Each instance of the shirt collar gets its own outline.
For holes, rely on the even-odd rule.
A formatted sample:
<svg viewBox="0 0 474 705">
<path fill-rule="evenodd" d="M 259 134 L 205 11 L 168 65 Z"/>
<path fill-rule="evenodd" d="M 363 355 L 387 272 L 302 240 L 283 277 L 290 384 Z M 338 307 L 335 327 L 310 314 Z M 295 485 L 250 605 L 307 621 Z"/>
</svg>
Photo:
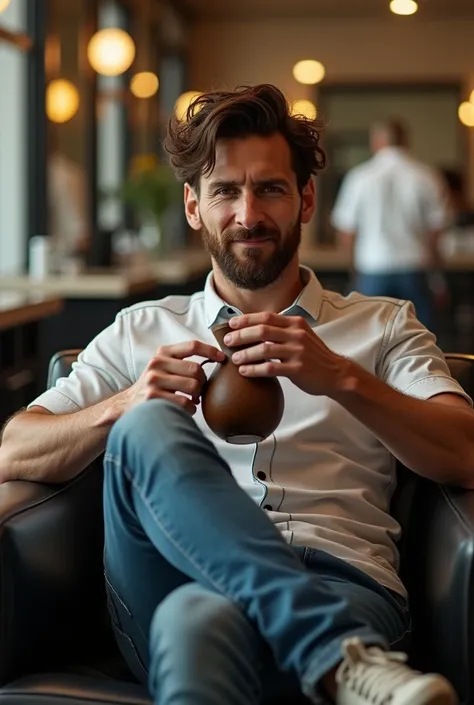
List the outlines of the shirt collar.
<svg viewBox="0 0 474 705">
<path fill-rule="evenodd" d="M 291 306 L 280 313 L 283 315 L 293 316 L 300 315 L 306 318 L 309 323 L 315 323 L 319 316 L 323 295 L 323 289 L 318 279 L 312 270 L 304 266 L 300 265 L 300 272 L 305 286 Z M 226 321 L 236 315 L 241 315 L 242 312 L 232 305 L 221 299 L 215 290 L 213 274 L 211 271 L 206 280 L 204 291 L 204 301 L 206 321 L 208 328 L 217 323 Z"/>
</svg>

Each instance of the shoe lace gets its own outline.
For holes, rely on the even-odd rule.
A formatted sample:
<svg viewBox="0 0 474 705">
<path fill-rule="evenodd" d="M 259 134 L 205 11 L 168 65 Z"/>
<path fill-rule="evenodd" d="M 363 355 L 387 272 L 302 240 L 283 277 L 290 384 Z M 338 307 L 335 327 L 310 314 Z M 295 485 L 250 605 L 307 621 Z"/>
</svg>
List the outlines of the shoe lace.
<svg viewBox="0 0 474 705">
<path fill-rule="evenodd" d="M 396 689 L 418 675 L 418 673 L 409 668 L 405 663 L 407 658 L 404 653 L 394 652 L 385 652 L 376 647 L 365 648 L 359 640 L 347 640 L 344 646 L 346 657 L 337 673 L 337 683 L 343 683 L 348 688 L 375 705 L 387 705 L 391 701 Z"/>
</svg>

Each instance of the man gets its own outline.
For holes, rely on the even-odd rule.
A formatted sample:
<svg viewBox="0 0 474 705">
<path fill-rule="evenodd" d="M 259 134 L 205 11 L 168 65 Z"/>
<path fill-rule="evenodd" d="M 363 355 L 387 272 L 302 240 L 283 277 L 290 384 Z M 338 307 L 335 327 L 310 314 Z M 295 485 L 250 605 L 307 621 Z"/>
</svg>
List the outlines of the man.
<svg viewBox="0 0 474 705">
<path fill-rule="evenodd" d="M 371 151 L 375 154 L 370 160 L 350 170 L 343 181 L 332 214 L 332 223 L 338 232 L 338 237 L 343 246 L 354 248 L 355 290 L 370 296 L 387 296 L 411 300 L 414 304 L 418 318 L 430 329 L 434 330 L 433 294 L 430 289 L 429 270 L 440 268 L 441 262 L 438 241 L 448 219 L 446 198 L 440 181 L 431 170 L 413 159 L 407 152 L 407 131 L 399 121 L 391 120 L 373 125 L 370 134 Z M 438 295 L 444 299 L 445 292 L 439 289 L 443 279 L 436 273 Z"/>
<path fill-rule="evenodd" d="M 300 687 L 313 704 L 333 700 L 339 704 L 450 705 L 457 700 L 450 685 L 441 676 L 416 674 L 389 650 L 403 643 L 410 629 L 406 592 L 396 572 L 399 527 L 388 511 L 395 478 L 394 456 L 416 472 L 437 481 L 474 487 L 474 414 L 461 387 L 453 380 L 432 335 L 416 320 L 411 303 L 324 292 L 313 273 L 297 264 L 301 225 L 310 221 L 316 205 L 312 177 L 325 164 L 316 122 L 292 116 L 282 93 L 271 85 L 205 94 L 192 105 L 186 122 L 171 121 L 165 145 L 178 178 L 183 181 L 188 224 L 200 233 L 212 257 L 212 270 L 203 292 L 139 304 L 126 310 L 84 350 L 72 373 L 7 424 L 0 454 L 0 479 L 67 481 L 105 450 L 105 571 L 112 619 L 119 644 L 136 676 L 147 682 L 158 705 L 249 705 L 260 702 L 262 687 L 288 688 L 290 703 Z M 282 422 L 272 437 L 253 445 L 229 445 L 212 434 L 201 415 L 200 398 L 205 380 L 202 361 L 223 361 L 210 327 L 227 319 L 233 330 L 229 346 L 250 345 L 232 357 L 244 377 L 279 376 L 286 402 Z"/>
</svg>

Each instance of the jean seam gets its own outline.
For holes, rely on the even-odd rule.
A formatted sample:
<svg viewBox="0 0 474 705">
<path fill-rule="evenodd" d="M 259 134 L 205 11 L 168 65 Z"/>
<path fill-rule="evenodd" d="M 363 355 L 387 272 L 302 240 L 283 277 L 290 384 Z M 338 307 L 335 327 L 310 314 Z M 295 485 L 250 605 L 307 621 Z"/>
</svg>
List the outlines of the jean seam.
<svg viewBox="0 0 474 705">
<path fill-rule="evenodd" d="M 411 620 L 410 618 L 410 623 L 407 629 L 396 639 L 395 640 L 388 643 L 388 646 L 391 647 L 403 641 L 403 639 L 407 636 L 412 633 L 412 627 Z"/>
<path fill-rule="evenodd" d="M 404 632 L 396 639 L 395 640 L 390 642 L 389 645 L 391 647 L 400 642 L 413 631 L 413 624 L 411 614 L 407 608 L 408 621 L 408 625 Z"/>
<path fill-rule="evenodd" d="M 127 605 L 123 600 L 113 585 L 110 581 L 105 570 L 104 571 L 104 577 L 106 584 L 108 587 L 113 593 L 116 598 L 127 613 L 129 617 L 133 618 L 133 616 L 130 610 Z"/>
<path fill-rule="evenodd" d="M 137 484 L 133 476 L 128 467 L 117 458 L 109 453 L 105 456 L 104 460 L 112 462 L 116 467 L 120 467 L 137 492 L 147 508 L 154 522 L 163 534 L 180 554 L 190 562 L 193 566 L 203 577 L 207 579 L 214 589 L 220 593 L 226 595 L 226 591 L 224 586 L 211 577 L 205 569 L 196 563 L 195 559 L 188 554 L 176 541 L 156 516 L 152 508 L 146 498 L 143 494 L 141 489 Z"/>
<path fill-rule="evenodd" d="M 148 670 L 145 666 L 141 658 L 137 648 L 133 640 L 130 635 L 126 632 L 118 625 L 113 624 L 112 627 L 113 631 L 117 633 L 121 637 L 125 638 L 129 645 L 132 651 L 137 663 L 143 672 L 143 674 L 147 679 L 149 674 Z"/>
</svg>

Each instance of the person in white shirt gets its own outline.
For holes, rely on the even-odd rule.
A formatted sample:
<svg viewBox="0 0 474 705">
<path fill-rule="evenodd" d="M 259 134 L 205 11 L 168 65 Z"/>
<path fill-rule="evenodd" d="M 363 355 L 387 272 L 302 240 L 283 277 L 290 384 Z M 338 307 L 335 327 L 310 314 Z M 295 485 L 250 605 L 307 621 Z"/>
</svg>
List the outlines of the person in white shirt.
<svg viewBox="0 0 474 705">
<path fill-rule="evenodd" d="M 345 176 L 335 202 L 331 220 L 338 233 L 339 243 L 352 248 L 355 273 L 354 289 L 369 296 L 386 296 L 411 300 L 414 304 L 418 318 L 432 331 L 435 325 L 432 294 L 428 274 L 441 266 L 439 239 L 449 219 L 446 194 L 442 179 L 433 170 L 414 159 L 407 150 L 408 137 L 406 127 L 396 119 L 374 124 L 370 133 L 370 143 L 374 156 L 368 161 L 350 170 Z"/>
<path fill-rule="evenodd" d="M 474 487 L 474 415 L 469 398 L 451 376 L 433 335 L 417 320 L 410 302 L 325 292 L 312 272 L 298 264 L 302 224 L 309 222 L 315 210 L 314 176 L 324 165 L 318 122 L 292 115 L 283 94 L 272 85 L 204 94 L 194 101 L 184 122 L 171 118 L 165 145 L 175 172 L 183 184 L 188 225 L 200 233 L 213 261 L 204 292 L 140 303 L 125 310 L 81 352 L 73 371 L 6 424 L 0 451 L 0 480 L 68 481 L 104 451 L 105 576 L 111 616 L 118 643 L 136 677 L 148 683 L 156 705 L 258 705 L 269 686 L 295 703 L 302 690 L 311 703 L 419 705 L 454 705 L 457 696 L 441 675 L 414 673 L 392 649 L 402 647 L 411 631 L 407 595 L 397 574 L 399 526 L 388 510 L 396 481 L 395 459 L 432 480 Z M 255 444 L 232 445 L 213 435 L 200 409 L 209 368 L 203 361 L 222 362 L 226 355 L 217 347 L 211 328 L 229 320 L 231 360 L 243 378 L 279 377 L 286 403 L 281 423 L 271 436 Z"/>
</svg>

